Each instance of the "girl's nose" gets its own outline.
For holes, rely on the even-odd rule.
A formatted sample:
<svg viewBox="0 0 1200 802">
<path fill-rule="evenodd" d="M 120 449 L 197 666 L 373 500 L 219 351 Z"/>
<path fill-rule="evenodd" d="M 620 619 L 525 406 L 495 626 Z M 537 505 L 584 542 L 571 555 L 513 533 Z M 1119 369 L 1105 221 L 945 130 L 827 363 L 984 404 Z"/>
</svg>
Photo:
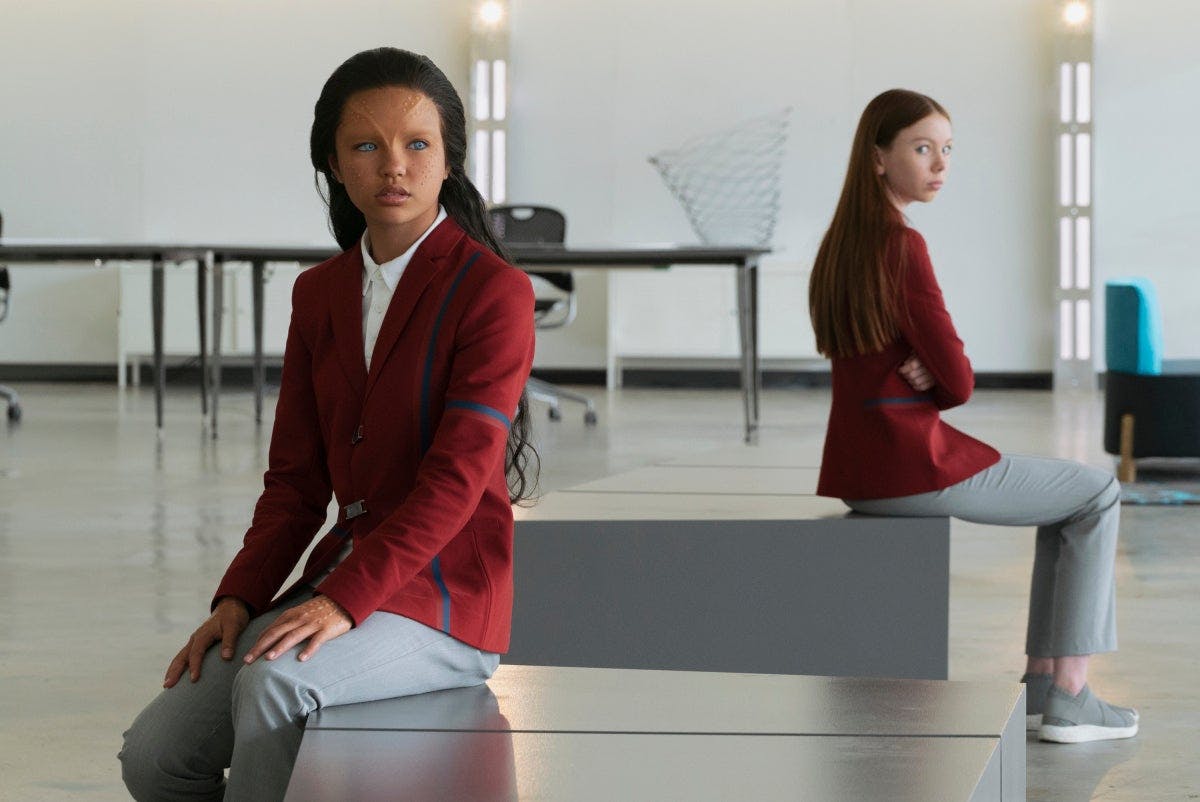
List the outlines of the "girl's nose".
<svg viewBox="0 0 1200 802">
<path fill-rule="evenodd" d="M 401 176 L 405 175 L 407 168 L 406 152 L 402 149 L 398 150 L 389 148 L 383 161 L 381 172 L 385 175 L 390 176 L 392 175 Z"/>
</svg>

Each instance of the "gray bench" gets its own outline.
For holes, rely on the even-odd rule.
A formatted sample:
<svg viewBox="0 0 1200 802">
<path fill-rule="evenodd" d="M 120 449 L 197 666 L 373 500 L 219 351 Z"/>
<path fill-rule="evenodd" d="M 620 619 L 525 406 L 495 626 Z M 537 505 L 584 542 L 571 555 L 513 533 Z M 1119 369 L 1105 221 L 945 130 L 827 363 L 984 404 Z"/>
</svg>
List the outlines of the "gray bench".
<svg viewBox="0 0 1200 802">
<path fill-rule="evenodd" d="M 515 591 L 512 640 L 507 662 L 544 665 L 944 679 L 948 674 L 949 521 L 945 518 L 890 519 L 849 515 L 841 502 L 807 494 L 750 493 L 754 470 L 784 474 L 777 468 L 697 468 L 660 466 L 610 478 L 546 496 L 536 507 L 517 511 L 514 551 Z M 791 480 L 815 479 L 815 469 L 800 469 L 767 489 L 781 489 Z M 723 475 L 731 493 L 714 486 Z"/>
<path fill-rule="evenodd" d="M 309 719 L 287 795 L 288 802 L 335 800 L 649 799 L 847 799 L 1011 801 L 1025 799 L 1024 687 L 1015 683 L 830 678 L 503 665 L 485 686 L 320 710 Z"/>
<path fill-rule="evenodd" d="M 949 524 L 946 518 L 892 519 L 852 516 L 840 502 L 813 496 L 817 473 L 802 453 L 783 447 L 729 449 L 614 476 L 548 495 L 535 509 L 516 509 L 514 626 L 511 650 L 488 686 L 322 710 L 309 719 L 287 798 L 292 802 L 332 799 L 765 799 L 1018 800 L 1025 794 L 1024 694 L 1015 683 L 949 683 L 947 675 Z"/>
</svg>

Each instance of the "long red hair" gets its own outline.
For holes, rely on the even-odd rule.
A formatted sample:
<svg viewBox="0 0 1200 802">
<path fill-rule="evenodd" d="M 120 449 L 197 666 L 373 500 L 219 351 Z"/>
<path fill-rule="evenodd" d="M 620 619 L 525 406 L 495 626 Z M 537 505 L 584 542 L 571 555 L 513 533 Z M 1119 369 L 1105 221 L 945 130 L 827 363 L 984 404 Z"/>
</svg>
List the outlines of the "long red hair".
<svg viewBox="0 0 1200 802">
<path fill-rule="evenodd" d="M 886 267 L 886 254 L 890 237 L 904 223 L 902 215 L 889 198 L 884 177 L 876 172 L 875 151 L 890 147 L 899 132 L 934 113 L 949 118 L 947 111 L 929 96 L 907 90 L 893 89 L 876 96 L 864 109 L 855 134 L 843 188 L 829 229 L 825 233 L 816 257 L 809 284 L 809 308 L 818 351 L 828 357 L 857 355 L 879 351 L 898 335 L 899 291 L 904 276 L 889 273 Z M 898 254 L 902 270 L 906 258 L 902 251 Z"/>
</svg>

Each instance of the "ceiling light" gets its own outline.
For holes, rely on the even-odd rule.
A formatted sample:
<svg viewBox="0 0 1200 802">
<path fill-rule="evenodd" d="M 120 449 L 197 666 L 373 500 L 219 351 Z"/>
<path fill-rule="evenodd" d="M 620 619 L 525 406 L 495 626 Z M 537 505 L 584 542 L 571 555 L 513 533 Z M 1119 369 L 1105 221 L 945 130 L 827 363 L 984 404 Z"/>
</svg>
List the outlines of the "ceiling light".
<svg viewBox="0 0 1200 802">
<path fill-rule="evenodd" d="M 1070 26 L 1077 27 L 1083 24 L 1087 21 L 1089 14 L 1089 9 L 1087 3 L 1077 0 L 1073 0 L 1065 5 L 1063 11 L 1063 20 Z"/>
<path fill-rule="evenodd" d="M 504 9 L 502 4 L 496 0 L 489 0 L 481 5 L 479 9 L 479 18 L 485 25 L 494 26 L 500 22 L 504 14 Z"/>
</svg>

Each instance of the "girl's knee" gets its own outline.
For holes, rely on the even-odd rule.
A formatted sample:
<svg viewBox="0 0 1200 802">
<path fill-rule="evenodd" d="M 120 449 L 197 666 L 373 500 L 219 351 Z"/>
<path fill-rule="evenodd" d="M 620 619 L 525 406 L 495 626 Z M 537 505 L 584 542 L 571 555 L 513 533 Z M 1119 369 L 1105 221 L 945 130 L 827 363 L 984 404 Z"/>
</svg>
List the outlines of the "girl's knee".
<svg viewBox="0 0 1200 802">
<path fill-rule="evenodd" d="M 238 699 L 252 696 L 257 697 L 276 688 L 286 682 L 283 661 L 296 658 L 290 654 L 286 654 L 275 660 L 268 660 L 264 657 L 260 657 L 253 662 L 240 668 L 233 681 L 233 700 L 236 706 Z"/>
<path fill-rule="evenodd" d="M 118 755 L 123 781 L 134 800 L 221 800 L 224 788 L 224 772 L 232 742 L 232 732 L 229 726 L 226 702 L 214 708 L 207 706 L 205 697 L 187 693 L 189 686 L 176 686 L 168 691 L 164 691 L 142 711 L 122 737 L 123 743 Z"/>
<path fill-rule="evenodd" d="M 121 764 L 122 779 L 131 796 L 136 800 L 155 799 L 157 782 L 154 776 L 157 761 L 152 748 L 152 744 L 142 737 L 137 722 L 123 734 L 123 745 L 117 756 Z"/>
<path fill-rule="evenodd" d="M 302 682 L 293 674 L 291 662 L 296 660 L 294 651 L 285 654 L 273 661 L 260 658 L 240 669 L 234 680 L 232 692 L 232 711 L 236 722 L 240 720 L 251 710 L 272 719 L 301 717 L 310 711 L 305 703 L 306 694 Z"/>
<path fill-rule="evenodd" d="M 252 663 L 241 667 L 235 676 L 232 687 L 231 706 L 236 721 L 238 707 L 245 705 L 246 701 L 260 697 L 271 682 L 270 664 L 265 658 L 261 657 Z"/>
<path fill-rule="evenodd" d="M 1121 487 L 1119 482 L 1116 477 L 1103 471 L 1096 470 L 1101 475 L 1104 482 L 1103 489 L 1097 498 L 1097 505 L 1102 509 L 1107 509 L 1119 505 L 1121 492 Z"/>
<path fill-rule="evenodd" d="M 1084 486 L 1089 488 L 1091 496 L 1087 506 L 1099 510 L 1105 510 L 1119 503 L 1120 497 L 1120 485 L 1115 476 L 1109 472 L 1089 465 L 1081 465 L 1081 481 L 1086 482 Z"/>
<path fill-rule="evenodd" d="M 131 797 L 139 802 L 148 802 L 180 798 L 186 795 L 197 800 L 204 797 L 188 793 L 195 783 L 186 777 L 187 770 L 173 753 L 171 739 L 149 732 L 149 728 L 136 720 L 132 727 L 123 734 L 123 744 L 118 756 L 121 766 L 122 779 Z"/>
</svg>

